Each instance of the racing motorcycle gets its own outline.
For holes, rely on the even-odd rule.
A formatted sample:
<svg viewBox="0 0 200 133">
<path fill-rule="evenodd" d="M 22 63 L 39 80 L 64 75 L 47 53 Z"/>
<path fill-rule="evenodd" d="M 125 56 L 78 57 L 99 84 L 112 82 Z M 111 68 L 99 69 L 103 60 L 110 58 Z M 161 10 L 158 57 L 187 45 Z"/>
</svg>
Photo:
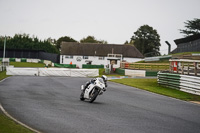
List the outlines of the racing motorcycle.
<svg viewBox="0 0 200 133">
<path fill-rule="evenodd" d="M 105 84 L 102 78 L 96 78 L 94 82 L 89 84 L 85 90 L 84 91 L 85 86 L 83 84 L 81 87 L 81 91 L 80 100 L 83 101 L 86 99 L 89 100 L 90 104 L 91 103 L 96 99 L 98 95 L 102 95 L 105 90 L 106 90 L 105 85 Z"/>
</svg>

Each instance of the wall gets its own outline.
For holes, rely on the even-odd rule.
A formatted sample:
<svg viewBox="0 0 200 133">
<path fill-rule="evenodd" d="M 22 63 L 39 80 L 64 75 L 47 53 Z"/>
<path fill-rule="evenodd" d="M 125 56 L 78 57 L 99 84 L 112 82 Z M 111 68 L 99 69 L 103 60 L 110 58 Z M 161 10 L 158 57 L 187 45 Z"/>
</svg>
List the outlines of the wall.
<svg viewBox="0 0 200 133">
<path fill-rule="evenodd" d="M 185 43 L 181 43 L 177 45 L 177 52 L 176 50 L 177 53 L 186 52 L 196 52 L 200 51 L 200 39 L 194 41 L 192 41 Z"/>
<path fill-rule="evenodd" d="M 110 64 L 110 61 L 106 59 L 108 58 L 106 57 L 105 56 L 103 60 L 99 60 L 99 57 L 97 56 L 88 56 L 88 59 L 84 59 L 83 56 L 73 56 L 73 57 L 72 59 L 68 58 L 65 58 L 69 56 L 67 55 L 60 55 L 60 64 L 70 64 L 72 61 L 72 64 L 76 64 L 79 68 L 82 68 L 82 64 L 87 64 L 88 62 L 86 61 L 92 61 L 92 63 L 90 64 L 95 65 L 104 65 L 105 68 L 106 66 L 106 65 Z M 114 68 L 120 67 L 120 62 L 119 60 L 115 66 L 114 64 Z"/>
<path fill-rule="evenodd" d="M 127 62 L 131 63 L 141 61 L 145 59 L 140 58 L 132 58 L 124 57 L 123 60 L 125 60 Z"/>
<path fill-rule="evenodd" d="M 78 56 L 80 55 L 73 56 L 73 58 L 72 59 L 68 58 L 65 58 L 69 56 L 67 55 L 60 55 L 60 64 L 70 64 L 71 61 L 73 65 L 74 64 L 75 64 L 80 68 L 82 68 L 82 64 L 87 64 L 88 62 L 86 61 L 92 61 L 92 65 L 104 65 L 105 68 L 107 64 L 108 65 L 110 64 L 110 60 L 108 60 L 107 56 L 106 58 L 105 56 L 103 60 L 99 60 L 99 56 L 88 56 L 88 59 L 84 59 L 83 57 L 85 56 Z M 124 58 L 124 60 L 127 60 L 129 62 L 136 62 L 142 60 L 141 58 Z M 119 68 L 120 66 L 120 59 L 119 61 L 118 59 L 117 64 L 113 65 L 114 68 Z"/>
</svg>

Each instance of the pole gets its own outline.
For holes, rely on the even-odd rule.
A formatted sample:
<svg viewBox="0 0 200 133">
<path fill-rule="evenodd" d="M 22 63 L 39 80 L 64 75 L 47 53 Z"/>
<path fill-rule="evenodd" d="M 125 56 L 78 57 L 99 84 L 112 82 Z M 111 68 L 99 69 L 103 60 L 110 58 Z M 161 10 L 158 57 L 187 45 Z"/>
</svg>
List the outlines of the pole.
<svg viewBox="0 0 200 133">
<path fill-rule="evenodd" d="M 5 35 L 4 42 L 4 48 L 3 59 L 5 58 L 5 54 L 6 44 L 6 37 Z"/>
<path fill-rule="evenodd" d="M 5 60 L 4 57 L 5 59 L 5 54 L 6 44 L 6 37 L 5 35 L 4 42 L 4 50 L 2 64 L 3 62 L 3 71 L 5 68 L 5 62 L 4 64 Z"/>
</svg>

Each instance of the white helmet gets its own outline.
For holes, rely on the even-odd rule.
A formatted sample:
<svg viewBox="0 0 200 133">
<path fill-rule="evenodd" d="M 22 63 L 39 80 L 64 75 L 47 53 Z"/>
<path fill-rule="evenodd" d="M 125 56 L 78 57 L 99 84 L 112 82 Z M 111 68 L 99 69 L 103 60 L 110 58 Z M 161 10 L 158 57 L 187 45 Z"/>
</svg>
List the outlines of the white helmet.
<svg viewBox="0 0 200 133">
<path fill-rule="evenodd" d="M 102 76 L 101 78 L 104 80 L 105 83 L 107 80 L 107 76 L 103 75 Z"/>
</svg>

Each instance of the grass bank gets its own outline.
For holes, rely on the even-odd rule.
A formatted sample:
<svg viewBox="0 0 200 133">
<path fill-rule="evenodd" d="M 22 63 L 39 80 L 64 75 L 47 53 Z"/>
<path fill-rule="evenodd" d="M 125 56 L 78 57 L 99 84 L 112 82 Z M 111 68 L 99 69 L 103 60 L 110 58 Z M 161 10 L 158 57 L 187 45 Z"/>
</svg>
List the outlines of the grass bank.
<svg viewBox="0 0 200 133">
<path fill-rule="evenodd" d="M 15 67 L 45 67 L 45 64 L 43 63 L 36 63 L 22 62 L 10 62 L 10 65 L 13 65 Z"/>
<path fill-rule="evenodd" d="M 187 101 L 200 101 L 200 96 L 191 94 L 189 93 L 183 92 L 178 90 L 165 87 L 161 86 L 157 83 L 157 79 L 113 79 L 115 80 L 111 80 L 111 81 L 122 84 L 134 87 L 145 90 L 159 94 L 175 98 Z"/>
<path fill-rule="evenodd" d="M 8 77 L 10 76 L 6 75 L 6 71 L 2 71 L 1 73 L 0 71 L 0 82 L 3 78 L 4 79 Z"/>
<path fill-rule="evenodd" d="M 33 132 L 26 128 L 25 128 L 22 126 L 18 124 L 6 116 L 0 111 L 0 133 L 33 133 Z"/>
</svg>

